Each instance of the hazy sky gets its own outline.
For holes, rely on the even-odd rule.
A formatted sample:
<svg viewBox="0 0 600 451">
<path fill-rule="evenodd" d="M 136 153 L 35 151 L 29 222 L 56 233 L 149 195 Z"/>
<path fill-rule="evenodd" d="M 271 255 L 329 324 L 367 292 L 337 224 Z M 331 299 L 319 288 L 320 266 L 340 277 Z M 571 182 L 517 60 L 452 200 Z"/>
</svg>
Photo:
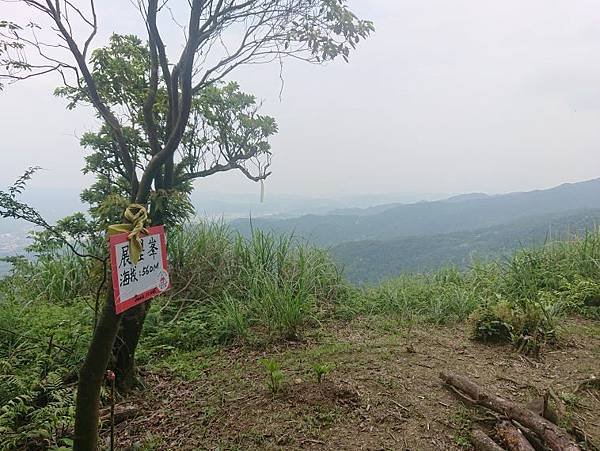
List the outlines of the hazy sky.
<svg viewBox="0 0 600 451">
<path fill-rule="evenodd" d="M 358 48 L 348 65 L 342 62 L 319 66 L 287 61 L 283 73 L 285 86 L 280 100 L 279 65 L 252 66 L 235 71 L 230 78 L 239 81 L 243 89 L 264 101 L 263 112 L 275 116 L 281 131 L 273 140 L 273 174 L 267 183 L 267 200 L 269 192 L 332 197 L 351 193 L 414 192 L 500 192 L 539 188 L 600 176 L 600 3 L 596 0 L 350 0 L 350 4 L 359 16 L 374 20 L 377 32 Z M 66 111 L 64 101 L 51 95 L 59 80 L 48 76 L 9 86 L 0 95 L 1 152 L 0 185 L 5 186 L 28 166 L 36 164 L 47 169 L 35 179 L 34 187 L 79 188 L 86 182 L 81 172 L 83 152 L 76 137 L 94 126 L 94 121 L 86 110 Z M 136 31 L 137 12 L 124 0 L 97 1 L 102 32 L 95 45 L 104 44 L 111 31 Z M 199 181 L 197 188 L 233 192 L 260 190 L 237 172 Z M 0 3 L 0 18 L 19 14 L 14 3 Z"/>
</svg>

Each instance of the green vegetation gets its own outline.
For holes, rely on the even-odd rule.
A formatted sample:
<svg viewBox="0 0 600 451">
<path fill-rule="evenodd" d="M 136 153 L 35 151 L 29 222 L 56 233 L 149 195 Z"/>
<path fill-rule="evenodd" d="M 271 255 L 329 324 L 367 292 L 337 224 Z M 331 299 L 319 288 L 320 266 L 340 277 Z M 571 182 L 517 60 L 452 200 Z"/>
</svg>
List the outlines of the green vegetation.
<svg viewBox="0 0 600 451">
<path fill-rule="evenodd" d="M 285 376 L 282 370 L 279 362 L 273 359 L 262 359 L 261 363 L 267 374 L 267 378 L 266 382 L 268 390 L 274 395 L 278 393 L 282 390 L 283 384 L 285 380 Z"/>
<path fill-rule="evenodd" d="M 197 379 L 211 366 L 213 350 L 224 345 L 268 349 L 285 340 L 302 340 L 310 330 L 317 330 L 326 322 L 374 318 L 378 327 L 404 328 L 410 336 L 413 326 L 421 324 L 446 324 L 469 320 L 475 340 L 513 343 L 520 352 L 537 354 L 561 339 L 560 319 L 571 313 L 597 317 L 600 288 L 600 233 L 589 234 L 583 239 L 548 244 L 542 248 L 518 251 L 509 262 L 479 265 L 465 272 L 450 268 L 427 275 L 404 275 L 373 288 L 355 289 L 346 282 L 325 251 L 307 246 L 290 237 L 277 237 L 257 230 L 249 240 L 237 235 L 220 223 L 203 223 L 170 232 L 169 249 L 174 289 L 155 301 L 146 321 L 139 354 L 140 362 L 148 368 L 166 368 L 186 379 Z M 97 265 L 56 252 L 45 255 L 35 262 L 18 262 L 8 277 L 0 281 L 0 448 L 9 449 L 19 446 L 67 446 L 73 423 L 73 396 L 78 370 L 91 335 L 96 287 L 100 279 Z M 263 360 L 271 393 L 282 390 L 283 376 L 278 361 Z M 330 364 L 312 363 L 312 370 L 319 381 L 331 371 Z"/>
<path fill-rule="evenodd" d="M 374 284 L 404 272 L 427 272 L 439 270 L 441 265 L 451 265 L 464 270 L 471 266 L 476 262 L 510 259 L 514 252 L 520 249 L 540 246 L 549 241 L 573 238 L 576 234 L 584 235 L 586 230 L 593 230 L 600 222 L 600 209 L 529 217 L 505 224 L 486 228 L 459 232 L 381 240 L 366 240 L 343 243 L 332 247 L 330 252 L 343 269 L 347 279 L 358 284 Z"/>
<path fill-rule="evenodd" d="M 332 365 L 323 363 L 316 363 L 312 365 L 312 370 L 316 378 L 318 383 L 321 383 L 324 377 L 332 371 L 333 367 Z"/>
</svg>

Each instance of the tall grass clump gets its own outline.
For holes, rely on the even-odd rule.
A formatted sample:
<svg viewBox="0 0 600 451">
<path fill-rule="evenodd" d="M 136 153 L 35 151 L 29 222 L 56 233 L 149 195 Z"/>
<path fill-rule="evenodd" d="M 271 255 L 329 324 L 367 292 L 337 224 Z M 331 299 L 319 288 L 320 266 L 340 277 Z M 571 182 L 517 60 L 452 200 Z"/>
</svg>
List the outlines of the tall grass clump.
<svg viewBox="0 0 600 451">
<path fill-rule="evenodd" d="M 100 262 L 80 258 L 66 251 L 64 252 L 54 252 L 39 256 L 34 261 L 23 258 L 14 259 L 8 276 L 3 282 L 2 292 L 16 298 L 27 300 L 43 300 L 60 303 L 66 303 L 93 297 L 102 278 Z"/>
<path fill-rule="evenodd" d="M 472 316 L 474 337 L 483 341 L 512 342 L 522 352 L 537 354 L 545 346 L 556 342 L 560 321 L 568 312 L 593 316 L 598 314 L 598 307 L 594 306 L 600 298 L 600 233 L 596 231 L 567 241 L 551 242 L 540 248 L 526 249 L 519 251 L 503 265 L 501 274 L 496 291 L 481 304 Z"/>
<path fill-rule="evenodd" d="M 168 238 L 173 290 L 158 302 L 158 307 L 152 310 L 146 324 L 148 342 L 153 350 L 175 345 L 186 348 L 192 348 L 209 343 L 223 343 L 259 339 L 298 339 L 303 327 L 313 322 L 333 308 L 333 303 L 348 295 L 349 289 L 338 270 L 326 252 L 309 246 L 289 235 L 282 236 L 256 230 L 248 237 L 238 235 L 221 222 L 202 222 L 171 231 Z"/>
<path fill-rule="evenodd" d="M 389 280 L 374 288 L 366 288 L 359 296 L 354 296 L 351 302 L 340 305 L 339 312 L 344 316 L 394 315 L 402 319 L 441 324 L 465 319 L 473 310 L 480 300 L 481 293 L 473 281 L 473 274 L 463 273 L 453 268 L 447 268 L 433 274 L 402 275 L 396 278 Z"/>
</svg>

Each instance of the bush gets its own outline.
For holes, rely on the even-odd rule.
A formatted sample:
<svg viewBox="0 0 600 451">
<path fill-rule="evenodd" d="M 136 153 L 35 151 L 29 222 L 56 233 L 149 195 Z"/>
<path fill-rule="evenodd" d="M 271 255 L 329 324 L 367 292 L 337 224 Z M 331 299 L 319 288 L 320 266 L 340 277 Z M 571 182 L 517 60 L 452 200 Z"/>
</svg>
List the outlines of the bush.
<svg viewBox="0 0 600 451">
<path fill-rule="evenodd" d="M 495 304 L 486 306 L 480 308 L 472 314 L 471 319 L 473 323 L 473 338 L 480 341 L 488 343 L 508 343 L 511 339 L 513 327 L 503 308 L 504 304 Z"/>
<path fill-rule="evenodd" d="M 0 412 L 0 449 L 10 450 L 17 449 L 25 449 L 56 448 L 62 446 L 67 446 L 71 444 L 70 431 L 74 425 L 74 392 L 70 387 L 65 387 L 60 376 L 55 373 L 51 373 L 23 393 L 14 397 L 2 405 Z"/>
<path fill-rule="evenodd" d="M 62 306 L 44 301 L 30 301 L 26 303 L 0 295 L 0 449 L 26 449 L 68 446 L 68 435 L 73 424 L 74 406 L 74 383 L 81 359 L 85 352 L 91 330 L 92 313 L 84 303 L 67 306 Z"/>
<path fill-rule="evenodd" d="M 600 258 L 600 233 L 596 232 L 582 238 L 569 241 L 549 243 L 544 247 L 519 251 L 504 265 L 493 294 L 471 315 L 474 338 L 482 341 L 511 342 L 522 352 L 536 355 L 546 344 L 554 344 L 557 339 L 557 328 L 561 317 L 568 313 L 594 314 L 592 305 L 600 296 L 600 267 L 597 263 Z"/>
<path fill-rule="evenodd" d="M 511 342 L 520 352 L 537 355 L 547 344 L 556 344 L 556 329 L 559 316 L 558 311 L 549 306 L 544 306 L 538 303 L 526 303 L 522 305 L 502 301 L 497 303 L 484 306 L 475 311 L 471 317 L 473 324 L 473 338 L 485 342 L 501 343 Z"/>
</svg>

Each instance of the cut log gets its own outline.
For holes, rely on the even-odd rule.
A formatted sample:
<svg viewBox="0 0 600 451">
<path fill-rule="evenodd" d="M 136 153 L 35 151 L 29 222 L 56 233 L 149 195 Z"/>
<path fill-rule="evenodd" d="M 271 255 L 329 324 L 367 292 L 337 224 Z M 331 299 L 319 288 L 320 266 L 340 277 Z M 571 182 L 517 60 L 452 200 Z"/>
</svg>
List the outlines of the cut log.
<svg viewBox="0 0 600 451">
<path fill-rule="evenodd" d="M 529 429 L 525 427 L 517 422 L 514 422 L 516 427 L 520 430 L 534 448 L 537 451 L 549 451 L 549 448 L 545 446 L 540 438 L 533 432 Z"/>
<path fill-rule="evenodd" d="M 493 441 L 486 433 L 479 429 L 473 429 L 471 432 L 471 441 L 476 451 L 504 451 L 504 449 Z"/>
<path fill-rule="evenodd" d="M 498 424 L 496 430 L 498 435 L 502 440 L 508 449 L 510 451 L 535 451 L 534 447 L 529 442 L 520 430 L 510 422 L 505 420 Z"/>
<path fill-rule="evenodd" d="M 546 419 L 535 413 L 525 407 L 505 399 L 499 396 L 486 392 L 476 384 L 464 377 L 450 372 L 441 372 L 440 377 L 445 383 L 459 390 L 464 393 L 477 404 L 499 413 L 518 422 L 531 430 L 540 437 L 549 448 L 554 451 L 581 451 L 581 449 L 566 432 Z"/>
</svg>

